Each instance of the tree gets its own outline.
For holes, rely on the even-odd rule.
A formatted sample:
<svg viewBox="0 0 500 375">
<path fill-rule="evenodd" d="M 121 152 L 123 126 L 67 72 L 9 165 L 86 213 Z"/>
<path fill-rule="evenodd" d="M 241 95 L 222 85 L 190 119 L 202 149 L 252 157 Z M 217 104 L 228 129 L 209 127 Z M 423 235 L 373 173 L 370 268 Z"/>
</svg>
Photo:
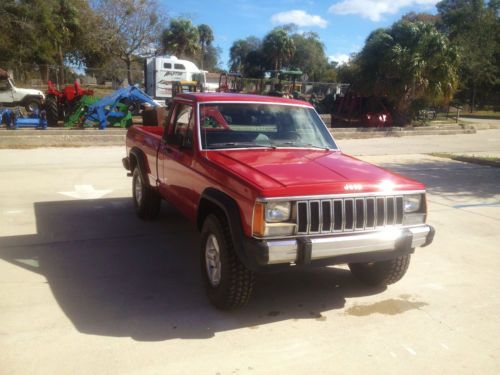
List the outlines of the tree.
<svg viewBox="0 0 500 375">
<path fill-rule="evenodd" d="M 206 48 L 203 59 L 202 69 L 204 69 L 210 71 L 216 71 L 220 70 L 219 66 L 218 65 L 221 52 L 221 48 L 211 45 L 207 47 Z"/>
<path fill-rule="evenodd" d="M 441 29 L 460 50 L 461 59 L 460 64 L 461 94 L 469 100 L 471 112 L 475 109 L 477 103 L 478 91 L 481 91 L 483 102 L 489 96 L 494 96 L 499 88 L 499 70 L 500 40 L 499 1 L 491 0 L 487 3 L 482 0 L 443 0 L 436 5 L 440 16 L 442 20 Z"/>
<path fill-rule="evenodd" d="M 160 33 L 163 16 L 159 9 L 156 0 L 95 0 L 95 10 L 100 13 L 105 23 L 105 29 L 102 35 L 103 41 L 108 48 L 108 53 L 121 59 L 126 64 L 128 84 L 132 84 L 131 66 L 135 56 L 152 54 L 156 49 Z"/>
<path fill-rule="evenodd" d="M 243 73 L 243 68 L 245 61 L 247 57 L 250 52 L 259 50 L 261 46 L 261 40 L 255 37 L 251 36 L 244 39 L 236 40 L 233 44 L 230 49 L 230 54 L 229 67 L 230 71 Z"/>
<path fill-rule="evenodd" d="M 254 50 L 249 52 L 245 58 L 243 62 L 243 71 L 245 76 L 252 78 L 263 78 L 265 71 L 269 69 L 269 60 L 262 50 L 263 49 Z"/>
<path fill-rule="evenodd" d="M 65 52 L 70 50 L 73 44 L 74 38 L 80 30 L 79 29 L 79 22 L 77 9 L 70 0 L 60 0 L 55 2 L 52 15 L 46 25 L 49 32 L 48 36 L 52 42 L 58 65 L 60 68 L 60 82 L 64 82 L 65 80 L 63 67 L 66 55 Z"/>
<path fill-rule="evenodd" d="M 434 25 L 438 25 L 441 21 L 441 17 L 438 15 L 434 15 L 429 13 L 421 12 L 423 13 L 410 12 L 402 16 L 402 20 L 410 21 L 411 22 L 415 22 L 419 21 L 425 23 L 430 23 Z"/>
<path fill-rule="evenodd" d="M 414 22 L 404 20 L 394 23 L 390 29 L 378 29 L 370 34 L 363 49 L 355 58 L 354 65 L 358 67 L 359 71 L 354 83 L 357 90 L 369 95 L 386 96 L 396 104 L 396 108 L 403 121 L 407 121 L 411 114 L 412 103 L 428 103 L 445 102 L 450 100 L 457 86 L 458 80 L 458 55 L 456 49 L 450 46 L 448 39 L 443 35 L 431 24 L 418 21 Z"/>
<path fill-rule="evenodd" d="M 243 74 L 248 77 L 257 78 L 262 78 L 265 71 L 272 70 L 279 70 L 285 67 L 299 69 L 305 73 L 309 79 L 318 82 L 333 82 L 336 78 L 337 73 L 336 65 L 329 62 L 325 52 L 325 48 L 318 35 L 312 32 L 302 33 L 295 32 L 298 28 L 293 24 L 288 24 L 270 31 L 266 36 L 263 41 L 253 36 L 235 41 L 230 49 L 229 69 Z"/>
<path fill-rule="evenodd" d="M 33 63 L 41 65 L 42 79 L 48 79 L 48 65 L 58 65 L 59 81 L 64 82 L 65 64 L 68 60 L 72 62 L 81 62 L 85 53 L 85 47 L 89 45 L 82 42 L 90 32 L 87 28 L 86 18 L 90 9 L 87 0 L 5 0 L 0 3 L 0 49 L 0 55 L 3 63 L 9 65 L 17 71 L 21 70 L 22 64 Z"/>
<path fill-rule="evenodd" d="M 295 51 L 295 45 L 292 38 L 288 34 L 286 30 L 282 28 L 275 28 L 264 37 L 262 48 L 264 53 L 269 57 L 275 70 L 280 70 L 285 64 L 289 62 Z"/>
<path fill-rule="evenodd" d="M 214 37 L 212 29 L 207 24 L 202 24 L 197 27 L 199 36 L 199 41 L 201 52 L 200 65 L 201 63 L 201 69 L 204 69 L 204 64 L 206 57 L 207 49 L 212 45 L 210 44 L 214 41 Z M 211 50 L 212 54 L 211 56 L 213 59 L 214 55 L 214 49 Z M 216 53 L 214 57 L 217 57 Z"/>
<path fill-rule="evenodd" d="M 292 35 L 292 39 L 296 50 L 290 60 L 290 65 L 301 69 L 308 77 L 309 81 L 320 82 L 330 68 L 326 54 L 325 55 L 324 45 L 319 38 L 318 34 L 312 32 L 301 34 L 297 33 Z"/>
<path fill-rule="evenodd" d="M 200 49 L 200 38 L 198 29 L 194 26 L 190 20 L 181 18 L 171 20 L 169 25 L 162 33 L 162 46 L 164 51 L 182 58 L 194 58 L 198 53 Z"/>
</svg>

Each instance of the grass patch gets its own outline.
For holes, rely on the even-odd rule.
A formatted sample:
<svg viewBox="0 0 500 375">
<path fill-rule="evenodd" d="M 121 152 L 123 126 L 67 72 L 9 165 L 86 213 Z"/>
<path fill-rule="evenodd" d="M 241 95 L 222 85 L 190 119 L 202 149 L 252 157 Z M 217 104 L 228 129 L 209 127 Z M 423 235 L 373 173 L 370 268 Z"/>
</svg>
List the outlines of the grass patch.
<svg viewBox="0 0 500 375">
<path fill-rule="evenodd" d="M 482 165 L 500 168 L 500 157 L 479 156 L 471 155 L 473 156 L 461 155 L 457 155 L 449 153 L 432 153 L 429 155 L 442 158 L 447 158 L 452 160 Z"/>
<path fill-rule="evenodd" d="M 500 121 L 500 112 L 494 111 L 477 111 L 472 113 L 466 112 L 460 114 L 460 117 L 467 118 L 491 119 L 499 119 Z"/>
</svg>

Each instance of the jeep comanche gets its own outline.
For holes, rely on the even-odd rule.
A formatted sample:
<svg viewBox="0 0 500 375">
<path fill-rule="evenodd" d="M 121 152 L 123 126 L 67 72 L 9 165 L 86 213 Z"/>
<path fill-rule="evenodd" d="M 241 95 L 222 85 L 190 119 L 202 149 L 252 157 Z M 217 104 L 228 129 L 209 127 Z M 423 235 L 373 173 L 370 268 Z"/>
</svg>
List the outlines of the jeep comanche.
<svg viewBox="0 0 500 375">
<path fill-rule="evenodd" d="M 427 212 L 424 185 L 342 153 L 328 130 L 312 106 L 306 102 L 272 97 L 232 94 L 193 93 L 176 95 L 164 126 L 131 126 L 126 137 L 126 156 L 122 162 L 132 178 L 132 194 L 136 214 L 143 219 L 153 219 L 159 214 L 161 201 L 165 200 L 195 224 L 201 232 L 201 259 L 203 276 L 209 299 L 219 309 L 231 309 L 243 306 L 250 298 L 256 272 L 312 265 L 348 264 L 355 277 L 369 285 L 388 285 L 401 279 L 407 270 L 414 248 L 431 244 L 435 230 L 425 223 Z"/>
</svg>

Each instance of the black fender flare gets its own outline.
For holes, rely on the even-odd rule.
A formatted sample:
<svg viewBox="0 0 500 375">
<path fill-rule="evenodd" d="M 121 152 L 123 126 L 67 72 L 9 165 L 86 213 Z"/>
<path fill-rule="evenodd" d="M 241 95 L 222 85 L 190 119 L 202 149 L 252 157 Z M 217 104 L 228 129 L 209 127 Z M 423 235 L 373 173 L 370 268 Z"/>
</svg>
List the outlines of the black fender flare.
<svg viewBox="0 0 500 375">
<path fill-rule="evenodd" d="M 241 262 L 248 268 L 252 270 L 255 270 L 259 268 L 259 264 L 267 261 L 264 259 L 259 259 L 258 254 L 252 254 L 248 253 L 246 243 L 248 239 L 243 232 L 240 211 L 239 207 L 236 201 L 225 193 L 215 188 L 207 188 L 202 193 L 198 204 L 197 223 L 198 228 L 201 230 L 204 220 L 208 214 L 203 211 L 204 201 L 208 201 L 212 207 L 215 206 L 225 215 L 230 231 L 234 249 Z"/>
<path fill-rule="evenodd" d="M 20 102 L 20 103 L 22 106 L 26 105 L 31 99 L 35 99 L 39 101 L 40 103 L 40 105 L 42 105 L 44 101 L 43 98 L 43 96 L 39 95 L 26 95 L 25 98 L 24 96 Z"/>
<path fill-rule="evenodd" d="M 130 150 L 129 157 L 130 172 L 134 173 L 133 172 L 134 168 L 137 167 L 142 177 L 144 182 L 149 186 L 150 186 L 149 182 L 146 157 L 141 149 L 135 147 Z"/>
</svg>

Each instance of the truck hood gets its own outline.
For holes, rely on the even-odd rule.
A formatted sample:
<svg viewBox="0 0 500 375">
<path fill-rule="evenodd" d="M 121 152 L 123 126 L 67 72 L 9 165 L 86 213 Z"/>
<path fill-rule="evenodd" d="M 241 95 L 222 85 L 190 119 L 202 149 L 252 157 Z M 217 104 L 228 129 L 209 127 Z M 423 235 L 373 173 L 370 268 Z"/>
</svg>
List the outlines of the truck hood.
<svg viewBox="0 0 500 375">
<path fill-rule="evenodd" d="M 247 149 L 243 150 L 211 151 L 207 152 L 208 159 L 259 189 L 262 196 L 313 195 L 340 194 L 363 192 L 414 190 L 423 190 L 425 186 L 418 182 L 387 171 L 381 168 L 336 151 L 301 149 Z"/>
<path fill-rule="evenodd" d="M 38 90 L 32 89 L 19 88 L 15 87 L 17 88 L 13 88 L 13 95 L 15 99 L 20 101 L 21 100 L 27 96 L 40 96 L 40 97 L 44 98 L 44 96 L 43 92 Z"/>
</svg>

